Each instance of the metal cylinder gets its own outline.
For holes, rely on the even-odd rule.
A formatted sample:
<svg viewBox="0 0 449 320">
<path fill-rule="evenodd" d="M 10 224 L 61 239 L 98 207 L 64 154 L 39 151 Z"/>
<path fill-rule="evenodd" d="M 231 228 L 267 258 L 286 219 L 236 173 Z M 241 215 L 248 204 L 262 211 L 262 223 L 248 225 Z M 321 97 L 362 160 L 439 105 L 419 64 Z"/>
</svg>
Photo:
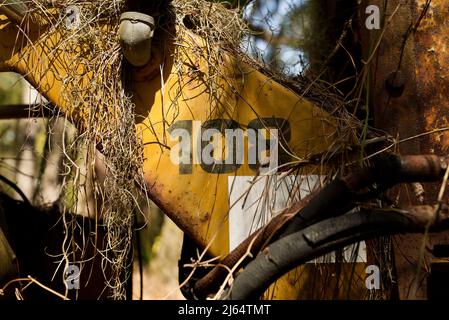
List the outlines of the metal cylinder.
<svg viewBox="0 0 449 320">
<path fill-rule="evenodd" d="M 5 0 L 0 2 L 0 13 L 4 14 L 10 19 L 16 23 L 21 24 L 28 11 L 27 7 L 24 3 L 24 1 L 10 0 Z"/>
<path fill-rule="evenodd" d="M 141 67 L 147 64 L 151 58 L 151 45 L 155 27 L 155 21 L 153 17 L 139 12 L 130 11 L 122 14 L 120 19 L 119 36 L 122 49 L 125 57 L 132 66 Z"/>
</svg>

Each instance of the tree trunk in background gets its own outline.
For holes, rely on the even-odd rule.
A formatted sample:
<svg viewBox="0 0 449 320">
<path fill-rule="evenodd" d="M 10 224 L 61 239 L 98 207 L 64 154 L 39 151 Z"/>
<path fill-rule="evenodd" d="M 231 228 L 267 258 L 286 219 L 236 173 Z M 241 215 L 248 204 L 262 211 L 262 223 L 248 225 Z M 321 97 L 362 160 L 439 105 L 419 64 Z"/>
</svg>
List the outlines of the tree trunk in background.
<svg viewBox="0 0 449 320">
<path fill-rule="evenodd" d="M 403 139 L 449 125 L 449 100 L 447 96 L 449 89 L 449 54 L 447 46 L 449 42 L 449 19 L 449 0 L 432 0 L 425 15 L 420 20 L 426 0 L 399 1 L 363 0 L 361 8 L 361 16 L 366 18 L 365 9 L 368 5 L 379 5 L 384 23 L 390 17 L 397 6 L 401 3 L 389 26 L 382 26 L 387 28 L 382 41 L 371 65 L 370 74 L 370 95 L 372 110 L 370 115 L 374 117 L 374 126 L 384 130 L 394 137 Z M 422 299 L 427 297 L 426 291 L 427 279 L 432 256 L 428 249 L 437 244 L 449 244 L 449 234 L 441 234 L 428 236 L 428 244 L 423 248 L 423 235 L 406 235 L 394 237 L 393 241 L 396 272 L 399 297 L 403 299 Z M 449 132 L 445 131 L 424 136 L 398 145 L 396 151 L 402 154 L 429 154 L 446 155 L 449 148 Z M 398 198 L 400 206 L 419 204 L 419 200 L 409 184 L 396 189 L 391 195 L 392 200 Z M 374 48 L 382 30 L 367 30 L 362 19 L 362 32 L 365 61 L 370 55 L 370 48 Z M 440 184 L 424 184 L 425 195 L 423 203 L 435 205 Z"/>
</svg>

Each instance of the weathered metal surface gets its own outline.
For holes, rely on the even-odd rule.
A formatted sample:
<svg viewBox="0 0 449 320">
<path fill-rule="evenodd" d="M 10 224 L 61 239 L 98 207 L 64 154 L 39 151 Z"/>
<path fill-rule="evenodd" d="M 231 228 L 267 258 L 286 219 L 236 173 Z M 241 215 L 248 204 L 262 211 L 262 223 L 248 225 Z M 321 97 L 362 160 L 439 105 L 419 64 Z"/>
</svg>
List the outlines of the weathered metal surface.
<svg viewBox="0 0 449 320">
<path fill-rule="evenodd" d="M 449 126 L 449 38 L 449 5 L 448 1 L 442 0 L 432 0 L 425 18 L 423 18 L 415 35 L 415 48 L 417 65 L 416 69 L 417 89 L 417 97 L 420 104 L 424 107 L 422 111 L 424 120 L 424 130 L 431 131 L 435 129 Z M 428 144 L 423 146 L 423 150 L 427 149 L 439 154 L 446 154 L 449 150 L 449 131 L 439 133 L 428 136 Z M 419 8 L 424 5 L 425 1 L 420 0 L 415 10 L 415 15 L 419 14 Z"/>
<path fill-rule="evenodd" d="M 436 129 L 447 127 L 449 123 L 449 100 L 447 96 L 449 85 L 449 54 L 447 46 L 449 40 L 447 30 L 449 30 L 449 2 L 445 0 L 432 0 L 427 10 L 424 10 L 426 1 L 422 0 L 417 1 L 413 0 L 403 1 L 365 1 L 365 5 L 374 4 L 379 6 L 386 21 L 396 9 L 400 5 L 385 33 L 371 68 L 373 114 L 376 127 L 383 129 L 391 135 L 400 139 L 412 137 L 426 132 L 430 133 L 397 145 L 396 150 L 403 154 L 420 154 L 433 153 L 444 156 L 449 148 L 449 131 L 431 133 Z M 394 244 L 397 280 L 400 299 L 426 298 L 426 280 L 430 255 L 422 250 L 423 236 L 405 235 L 394 238 Z M 411 190 L 410 186 L 404 186 L 391 195 L 393 199 L 399 199 L 399 204 L 404 205 L 416 204 L 418 200 Z M 435 203 L 440 184 L 424 184 L 425 195 L 424 200 L 427 204 Z M 373 47 L 381 31 L 364 31 L 365 48 Z M 436 235 L 429 235 L 428 246 L 440 243 L 449 243 L 449 236 L 446 232 Z M 403 87 L 402 94 L 391 94 L 391 84 L 398 84 L 392 75 L 399 71 L 403 82 L 398 85 Z M 370 54 L 366 49 L 365 58 Z M 421 256 L 423 263 L 419 264 Z"/>
<path fill-rule="evenodd" d="M 229 252 L 229 234 L 228 215 L 230 206 L 229 199 L 228 178 L 235 176 L 255 176 L 256 170 L 248 165 L 247 156 L 244 164 L 226 173 L 212 173 L 213 168 L 196 164 L 185 170 L 171 160 L 170 153 L 180 141 L 170 137 L 170 127 L 178 123 L 197 121 L 203 124 L 207 121 L 224 121 L 232 119 L 244 129 L 252 122 L 261 118 L 268 123 L 270 119 L 281 118 L 288 123 L 289 148 L 299 159 L 311 154 L 323 152 L 332 139 L 335 122 L 326 112 L 250 67 L 230 59 L 221 66 L 224 76 L 222 86 L 227 89 L 216 98 L 200 77 L 195 77 L 196 73 L 207 73 L 207 63 L 193 49 L 201 40 L 190 34 L 185 34 L 185 43 L 181 44 L 185 55 L 185 65 L 173 64 L 173 55 L 167 54 L 163 70 L 135 75 L 132 87 L 138 122 L 137 128 L 144 141 L 144 171 L 148 194 L 176 224 L 203 248 L 207 248 L 216 257 Z M 17 40 L 18 28 L 3 19 L 0 23 L 0 44 L 6 49 L 0 52 L 0 62 L 6 67 L 21 74 L 68 117 L 76 122 L 79 116 L 70 104 L 62 98 L 63 80 L 66 71 L 65 64 L 71 53 L 51 49 L 60 35 L 54 34 L 35 44 L 30 51 L 27 41 Z M 345 297 L 350 295 L 346 280 L 351 279 L 363 288 L 363 281 L 358 280 L 364 272 L 364 263 L 359 263 L 355 269 L 352 263 L 344 266 L 333 264 L 317 266 L 310 265 L 292 272 L 285 277 L 270 291 L 269 296 L 277 298 L 318 297 Z M 78 66 L 84 77 L 79 80 L 80 91 L 91 83 L 90 75 L 82 72 L 82 66 Z M 168 53 L 173 52 L 173 38 L 161 43 L 159 49 Z M 44 27 L 28 38 L 32 41 L 41 38 L 46 31 Z M 323 290 L 314 289 L 313 284 L 323 281 Z M 200 145 L 191 147 L 195 155 Z M 354 296 L 360 297 L 358 289 Z M 281 136 L 284 130 L 279 127 Z M 247 137 L 244 146 L 248 147 Z M 228 83 L 232 83 L 234 87 L 229 87 Z M 193 136 L 199 134 L 192 131 Z M 179 77 L 179 71 L 184 75 Z M 192 141 L 198 140 L 192 136 Z"/>
</svg>

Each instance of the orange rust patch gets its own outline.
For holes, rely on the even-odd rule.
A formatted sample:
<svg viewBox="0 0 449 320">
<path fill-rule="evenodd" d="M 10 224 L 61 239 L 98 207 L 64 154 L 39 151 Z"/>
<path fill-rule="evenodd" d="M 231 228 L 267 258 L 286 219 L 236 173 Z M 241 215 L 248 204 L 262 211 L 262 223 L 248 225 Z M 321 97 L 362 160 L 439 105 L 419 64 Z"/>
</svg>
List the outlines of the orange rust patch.
<svg viewBox="0 0 449 320">
<path fill-rule="evenodd" d="M 449 40 L 449 18 L 449 3 L 445 0 L 435 0 L 432 1 L 427 14 L 418 27 L 415 38 L 415 46 L 417 62 L 416 72 L 418 91 L 418 95 L 423 102 L 424 110 L 425 129 L 428 131 L 449 126 L 449 101 L 448 97 L 449 87 L 449 52 L 448 48 Z M 431 148 L 446 152 L 449 148 L 449 132 L 444 132 L 437 135 L 433 135 L 429 137 Z M 421 7 L 427 1 L 421 0 L 417 2 Z M 421 12 L 417 12 L 418 17 Z"/>
</svg>

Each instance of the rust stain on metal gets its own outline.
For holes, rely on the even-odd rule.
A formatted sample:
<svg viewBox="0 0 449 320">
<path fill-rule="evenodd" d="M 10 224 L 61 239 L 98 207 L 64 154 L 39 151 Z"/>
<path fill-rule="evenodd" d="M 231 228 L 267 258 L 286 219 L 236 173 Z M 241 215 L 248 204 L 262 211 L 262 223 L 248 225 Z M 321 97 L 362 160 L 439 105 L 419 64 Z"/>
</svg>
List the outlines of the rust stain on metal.
<svg viewBox="0 0 449 320">
<path fill-rule="evenodd" d="M 449 5 L 447 0 L 433 0 L 430 5 L 426 16 L 421 22 L 416 32 L 415 39 L 415 47 L 417 64 L 416 67 L 417 89 L 418 95 L 424 106 L 425 130 L 430 131 L 436 128 L 449 127 L 449 100 L 447 97 L 449 90 L 449 50 L 448 46 L 449 42 Z M 449 131 L 429 136 L 430 147 L 436 152 L 440 151 L 446 153 L 449 149 Z M 420 0 L 418 3 L 418 10 L 424 5 L 426 1 Z"/>
<path fill-rule="evenodd" d="M 417 155 L 413 156 L 405 156 L 401 157 L 401 175 L 405 177 L 404 181 L 416 182 L 433 181 L 439 181 L 443 176 L 446 170 L 448 163 L 448 159 L 444 157 L 440 157 L 435 155 Z"/>
<path fill-rule="evenodd" d="M 447 96 L 449 89 L 449 54 L 448 50 L 449 38 L 449 19 L 449 0 L 432 0 L 426 14 L 422 15 L 426 0 L 410 0 L 406 1 L 394 0 L 386 2 L 378 0 L 366 0 L 362 5 L 375 4 L 387 9 L 383 14 L 390 16 L 398 4 L 402 3 L 390 26 L 386 30 L 372 69 L 372 101 L 374 112 L 375 126 L 400 139 L 413 136 L 439 128 L 449 127 L 449 100 Z M 424 263 L 421 267 L 420 279 L 418 279 L 419 287 L 415 294 L 411 288 L 417 274 L 419 259 L 423 253 L 419 249 L 422 243 L 422 235 L 404 235 L 394 237 L 393 242 L 394 247 L 397 290 L 400 299 L 427 298 L 426 281 L 428 271 L 425 267 L 430 263 L 431 255 L 424 252 Z M 421 154 L 429 154 L 446 155 L 449 149 L 449 132 L 442 131 L 417 138 L 401 144 L 396 151 L 406 155 Z M 386 86 L 390 73 L 400 71 L 405 79 L 404 93 L 397 97 L 389 95 Z M 391 198 L 399 199 L 399 204 L 404 207 L 417 204 L 419 200 L 411 194 L 412 188 L 405 186 L 392 191 Z M 420 193 L 425 193 L 423 204 L 434 204 L 437 198 L 440 183 L 425 183 Z M 429 245 L 449 243 L 449 237 L 445 232 L 429 236 Z M 369 42 L 374 43 L 379 35 L 372 32 L 366 31 L 363 36 L 366 42 L 364 47 L 369 48 Z M 411 33 L 410 26 L 417 27 Z M 404 44 L 405 35 L 409 36 Z M 370 52 L 364 52 L 367 57 Z"/>
<path fill-rule="evenodd" d="M 154 202 L 162 211 L 166 212 L 170 219 L 180 228 L 192 239 L 203 239 L 202 235 L 200 234 L 199 221 L 193 217 L 189 215 L 183 207 L 182 202 L 175 203 L 172 201 L 164 201 L 165 197 L 164 198 L 165 191 L 163 185 L 156 184 L 147 186 L 148 192 L 150 196 Z M 188 196 L 189 192 L 187 189 L 185 192 L 185 196 Z M 205 248 L 206 244 L 203 240 L 202 246 Z"/>
</svg>

